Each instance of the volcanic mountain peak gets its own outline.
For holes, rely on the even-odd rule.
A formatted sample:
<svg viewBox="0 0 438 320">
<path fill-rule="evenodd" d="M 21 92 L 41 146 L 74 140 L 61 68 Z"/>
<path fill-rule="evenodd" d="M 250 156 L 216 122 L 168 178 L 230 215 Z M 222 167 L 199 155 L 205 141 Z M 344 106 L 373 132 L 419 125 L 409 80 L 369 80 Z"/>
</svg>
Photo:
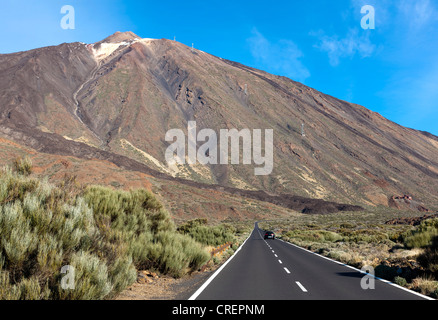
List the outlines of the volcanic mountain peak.
<svg viewBox="0 0 438 320">
<path fill-rule="evenodd" d="M 283 193 L 353 204 L 388 205 L 388 199 L 393 195 L 408 194 L 427 204 L 438 205 L 438 161 L 438 137 L 402 127 L 363 107 L 334 98 L 297 82 L 205 53 L 171 40 L 143 39 L 130 32 L 118 32 L 97 43 L 79 46 L 68 44 L 21 53 L 0 56 L 0 135 L 36 148 L 54 153 L 71 154 L 73 148 L 77 157 L 106 151 L 106 158 L 122 156 L 158 171 L 163 174 L 193 181 L 251 190 L 261 190 L 275 194 Z M 169 144 L 163 139 L 169 129 L 187 129 L 187 122 L 196 120 L 199 130 L 210 129 L 216 131 L 235 128 L 274 129 L 274 168 L 270 177 L 254 177 L 254 165 L 183 165 L 179 168 L 168 168 L 164 154 Z M 62 142 L 48 142 L 40 137 L 44 133 L 50 133 L 49 141 L 60 138 Z"/>
<path fill-rule="evenodd" d="M 136 40 L 140 40 L 142 38 L 130 31 L 126 32 L 122 32 L 118 31 L 101 41 L 98 43 L 114 43 L 127 42 Z"/>
<path fill-rule="evenodd" d="M 150 41 L 156 39 L 147 38 L 143 39 L 132 32 L 121 32 L 117 31 L 117 32 L 110 36 L 98 42 L 93 45 L 92 50 L 94 56 L 96 60 L 100 61 L 111 55 L 114 52 L 121 47 L 128 46 L 136 42 L 142 41 L 145 42 Z"/>
</svg>

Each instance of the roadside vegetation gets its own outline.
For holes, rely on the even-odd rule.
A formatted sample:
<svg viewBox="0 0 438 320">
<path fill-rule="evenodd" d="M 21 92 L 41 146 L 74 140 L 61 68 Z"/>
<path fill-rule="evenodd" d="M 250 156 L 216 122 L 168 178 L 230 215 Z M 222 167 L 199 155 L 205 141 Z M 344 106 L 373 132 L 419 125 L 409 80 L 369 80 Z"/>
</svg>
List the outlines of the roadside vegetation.
<svg viewBox="0 0 438 320">
<path fill-rule="evenodd" d="M 405 224 L 393 225 L 384 223 L 398 216 L 413 217 L 416 213 L 385 210 L 381 208 L 360 213 L 338 213 L 334 215 L 321 215 L 293 217 L 287 220 L 271 221 L 260 223 L 261 228 L 276 231 L 278 237 L 312 251 L 360 269 L 365 266 L 372 266 L 377 276 L 434 298 L 438 298 L 438 218 L 427 219 L 415 226 Z"/>
<path fill-rule="evenodd" d="M 208 219 L 195 219 L 186 222 L 180 226 L 176 229 L 182 234 L 187 235 L 199 242 L 206 245 L 213 246 L 217 246 L 229 242 L 235 242 L 240 235 L 248 233 L 249 229 L 247 226 L 243 225 L 234 226 L 230 224 L 226 223 L 221 224 L 212 226 L 208 224 Z"/>
<path fill-rule="evenodd" d="M 230 238 L 232 230 L 225 227 L 211 228 L 204 226 L 209 231 L 203 234 L 202 228 L 189 231 L 193 236 L 178 231 L 169 214 L 151 193 L 145 190 L 122 191 L 100 186 L 85 187 L 78 185 L 73 177 L 67 177 L 55 186 L 46 180 L 32 178 L 32 162 L 28 159 L 17 159 L 12 168 L 6 167 L 0 170 L 0 299 L 111 299 L 137 280 L 137 270 L 152 270 L 174 277 L 181 277 L 198 269 L 210 259 L 210 254 L 206 247 L 206 243 L 218 243 Z M 62 266 L 70 266 L 74 268 L 74 289 L 62 289 L 61 284 L 63 279 L 67 274 L 61 272 Z M 215 240 L 213 236 L 218 236 L 220 240 Z"/>
<path fill-rule="evenodd" d="M 219 265 L 230 257 L 252 231 L 252 222 L 242 222 L 224 223 L 216 225 L 209 225 L 207 219 L 193 219 L 195 220 L 190 220 L 180 225 L 177 229 L 179 233 L 186 235 L 198 242 L 206 246 L 210 252 L 214 251 L 217 248 L 226 243 L 230 243 L 229 247 L 223 251 L 212 256 L 208 263 L 207 267 L 213 267 Z"/>
</svg>

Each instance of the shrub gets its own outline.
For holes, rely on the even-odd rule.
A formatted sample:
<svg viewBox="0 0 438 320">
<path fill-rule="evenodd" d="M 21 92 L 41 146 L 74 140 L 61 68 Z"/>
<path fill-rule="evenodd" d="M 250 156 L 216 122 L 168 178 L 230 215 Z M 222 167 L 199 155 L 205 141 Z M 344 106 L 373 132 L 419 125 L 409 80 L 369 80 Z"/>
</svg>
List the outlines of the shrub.
<svg viewBox="0 0 438 320">
<path fill-rule="evenodd" d="M 375 230 L 369 229 L 363 229 L 359 230 L 350 231 L 344 231 L 343 236 L 344 234 L 345 240 L 345 241 L 359 243 L 359 242 L 374 243 L 380 242 L 389 239 L 389 237 L 387 233 Z"/>
<path fill-rule="evenodd" d="M 229 224 L 225 224 L 214 226 L 207 226 L 207 219 L 196 219 L 187 222 L 179 227 L 177 228 L 180 233 L 188 235 L 197 241 L 203 244 L 213 246 L 217 246 L 228 242 L 232 242 L 235 240 L 235 236 L 237 229 Z"/>
<path fill-rule="evenodd" d="M 295 230 L 286 232 L 285 236 L 292 239 L 304 241 L 317 242 L 333 242 L 342 241 L 343 237 L 335 232 L 322 230 Z"/>
<path fill-rule="evenodd" d="M 46 179 L 38 180 L 6 168 L 0 171 L 0 299 L 107 299 L 113 297 L 135 281 L 137 275 L 136 268 L 150 267 L 175 276 L 180 276 L 198 268 L 208 260 L 209 256 L 202 246 L 190 237 L 176 233 L 176 229 L 169 215 L 152 194 L 144 190 L 126 191 L 118 191 L 103 187 L 78 188 L 68 176 L 57 186 L 48 183 Z M 66 290 L 61 288 L 61 280 L 64 276 L 61 272 L 61 268 L 66 265 L 72 266 L 75 273 L 75 288 Z"/>
<path fill-rule="evenodd" d="M 96 297 L 107 297 L 113 289 L 113 286 L 108 271 L 108 267 L 104 260 L 98 259 L 100 258 L 88 252 L 80 251 L 72 254 L 69 264 L 74 268 L 75 281 L 74 282 L 75 287 L 71 290 L 65 290 L 58 286 L 58 298 L 63 299 L 78 299 L 89 300 L 96 299 Z"/>
<path fill-rule="evenodd" d="M 417 257 L 417 261 L 419 262 L 421 266 L 437 274 L 438 274 L 438 236 L 436 236 L 431 240 L 431 244 L 424 250 L 424 252 Z"/>
<path fill-rule="evenodd" d="M 99 186 L 94 186 L 86 189 L 84 195 L 94 212 L 99 225 L 103 227 L 108 226 L 122 237 L 123 241 L 128 244 L 128 252 L 132 256 L 133 262 L 137 269 L 154 269 L 178 277 L 197 269 L 208 261 L 208 253 L 197 243 L 189 237 L 176 233 L 175 225 L 167 212 L 151 193 L 145 190 L 126 191 L 116 190 Z"/>
<path fill-rule="evenodd" d="M 32 162 L 30 158 L 29 157 L 25 157 L 23 158 L 18 158 L 14 159 L 13 163 L 13 167 L 16 172 L 22 175 L 28 176 L 29 175 L 32 173 Z"/>
<path fill-rule="evenodd" d="M 406 247 L 410 249 L 415 248 L 425 248 L 431 245 L 434 237 L 438 236 L 438 219 L 429 219 L 423 221 L 415 230 L 407 232 L 401 236 L 403 242 Z"/>
<path fill-rule="evenodd" d="M 1 292 L 0 298 L 7 299 L 100 299 L 107 298 L 123 289 L 127 283 L 132 283 L 137 278 L 134 266 L 119 261 L 113 266 L 114 256 L 129 262 L 130 258 L 124 244 L 121 240 L 101 232 L 95 220 L 93 213 L 82 196 L 70 197 L 65 193 L 69 190 L 60 189 L 43 181 L 39 181 L 23 175 L 17 175 L 6 169 L 0 173 L 1 204 L 0 209 L 0 264 L 2 269 L 1 288 L 9 288 Z M 76 290 L 61 290 L 60 283 L 62 266 L 69 264 L 76 268 Z M 98 266 L 96 269 L 99 274 L 92 272 L 92 266 Z M 120 266 L 124 267 L 123 273 Z"/>
<path fill-rule="evenodd" d="M 397 275 L 394 279 L 394 283 L 400 286 L 405 287 L 407 286 L 407 280 L 405 278 L 398 276 Z"/>
<path fill-rule="evenodd" d="M 427 277 L 420 277 L 413 280 L 412 285 L 411 285 L 413 289 L 418 291 L 425 295 L 435 295 L 438 290 L 438 282 L 433 280 L 434 279 L 429 276 L 425 276 Z"/>
<path fill-rule="evenodd" d="M 210 255 L 207 251 L 203 249 L 201 245 L 189 237 L 177 233 L 163 232 L 158 233 L 153 243 L 149 244 L 146 248 L 149 257 L 154 267 L 163 273 L 169 274 L 175 277 L 178 277 L 188 272 L 195 271 L 210 259 Z"/>
</svg>

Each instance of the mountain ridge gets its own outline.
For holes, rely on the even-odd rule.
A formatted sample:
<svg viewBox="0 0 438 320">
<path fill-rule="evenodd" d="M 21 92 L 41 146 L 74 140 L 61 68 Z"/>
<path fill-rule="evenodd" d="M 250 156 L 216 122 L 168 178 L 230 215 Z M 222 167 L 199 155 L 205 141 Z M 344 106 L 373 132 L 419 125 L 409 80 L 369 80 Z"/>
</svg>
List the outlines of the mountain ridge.
<svg viewBox="0 0 438 320">
<path fill-rule="evenodd" d="M 286 194 L 359 205 L 388 205 L 388 199 L 395 194 L 408 193 L 433 206 L 438 202 L 437 188 L 438 164 L 433 157 L 438 151 L 437 137 L 431 134 L 403 127 L 361 106 L 337 99 L 285 77 L 278 76 L 200 51 L 168 39 L 142 39 L 131 33 L 117 33 L 95 44 L 72 43 L 23 53 L 0 55 L 0 62 L 4 61 L 9 68 L 1 68 L 0 124 L 10 137 L 17 136 L 21 125 L 79 142 L 133 159 L 167 175 L 203 183 L 248 190 L 263 190 L 272 194 Z M 187 122 L 196 120 L 199 128 L 221 129 L 274 128 L 275 164 L 272 177 L 255 177 L 250 174 L 254 166 L 184 166 L 173 171 L 166 167 L 164 154 L 167 144 L 164 140 L 165 132 L 172 128 L 180 128 L 186 131 Z M 95 45 L 115 41 L 123 44 L 127 39 L 131 42 L 113 48 L 100 60 L 96 58 Z M 305 131 L 305 138 L 300 131 L 303 123 Z M 65 120 L 61 122 L 52 121 L 54 117 Z"/>
</svg>

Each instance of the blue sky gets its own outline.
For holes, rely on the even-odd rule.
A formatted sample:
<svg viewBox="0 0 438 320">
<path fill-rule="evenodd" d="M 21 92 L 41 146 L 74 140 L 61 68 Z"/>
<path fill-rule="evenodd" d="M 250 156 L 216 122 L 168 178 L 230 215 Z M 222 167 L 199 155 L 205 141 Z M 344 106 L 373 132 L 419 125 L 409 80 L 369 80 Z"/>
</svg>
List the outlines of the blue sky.
<svg viewBox="0 0 438 320">
<path fill-rule="evenodd" d="M 328 94 L 366 107 L 401 125 L 438 134 L 438 0 L 340 0 L 234 1 L 147 1 L 95 0 L 2 0 L 0 15 L 0 53 L 8 53 L 67 42 L 81 41 L 87 43 L 96 42 L 117 31 L 131 31 L 145 38 L 174 38 L 178 41 L 218 56 L 232 60 L 276 74 L 286 76 Z M 75 10 L 75 30 L 65 30 L 61 28 L 61 8 L 65 5 L 71 5 Z M 375 29 L 361 29 L 361 8 L 365 5 L 372 5 L 375 10 Z"/>
</svg>

